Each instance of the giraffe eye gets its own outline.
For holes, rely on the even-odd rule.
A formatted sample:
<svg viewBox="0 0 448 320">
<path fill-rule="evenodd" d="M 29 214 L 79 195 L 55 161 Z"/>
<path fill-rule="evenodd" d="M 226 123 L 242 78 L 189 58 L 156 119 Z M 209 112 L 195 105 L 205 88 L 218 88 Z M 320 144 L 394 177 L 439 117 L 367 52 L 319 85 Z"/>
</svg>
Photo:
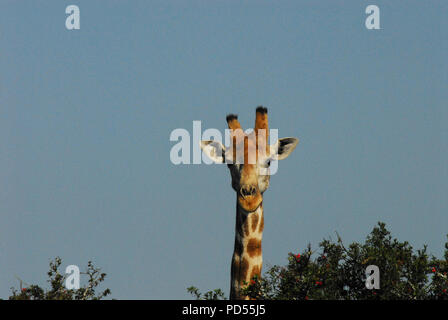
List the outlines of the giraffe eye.
<svg viewBox="0 0 448 320">
<path fill-rule="evenodd" d="M 269 158 L 266 162 L 266 165 L 269 167 L 271 163 L 271 161 Z"/>
</svg>

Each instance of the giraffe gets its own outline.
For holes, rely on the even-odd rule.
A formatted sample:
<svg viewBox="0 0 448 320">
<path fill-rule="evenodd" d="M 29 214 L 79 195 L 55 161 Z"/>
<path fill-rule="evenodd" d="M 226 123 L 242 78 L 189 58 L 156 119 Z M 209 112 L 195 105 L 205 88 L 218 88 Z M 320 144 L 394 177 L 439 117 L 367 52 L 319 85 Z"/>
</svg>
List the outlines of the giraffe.
<svg viewBox="0 0 448 320">
<path fill-rule="evenodd" d="M 238 116 L 234 114 L 227 115 L 226 120 L 231 133 L 231 146 L 226 149 L 222 143 L 211 140 L 202 140 L 200 144 L 203 152 L 212 160 L 217 163 L 226 163 L 230 171 L 232 188 L 236 193 L 236 217 L 234 250 L 231 265 L 230 299 L 246 299 L 250 298 L 241 294 L 241 290 L 245 283 L 249 283 L 254 276 L 260 277 L 262 266 L 262 250 L 261 245 L 264 226 L 263 203 L 263 194 L 269 186 L 270 176 L 269 166 L 273 160 L 282 160 L 289 156 L 298 144 L 299 140 L 293 137 L 281 138 L 273 145 L 268 144 L 269 137 L 267 108 L 260 106 L 256 108 L 256 116 L 254 129 L 250 134 L 244 133 L 238 120 Z"/>
</svg>

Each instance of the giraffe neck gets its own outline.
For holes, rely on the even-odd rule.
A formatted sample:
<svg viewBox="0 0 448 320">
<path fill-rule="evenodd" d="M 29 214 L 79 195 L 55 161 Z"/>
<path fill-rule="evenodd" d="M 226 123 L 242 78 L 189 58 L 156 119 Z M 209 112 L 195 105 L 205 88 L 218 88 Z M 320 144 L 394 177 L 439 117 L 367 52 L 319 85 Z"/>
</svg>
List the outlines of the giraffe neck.
<svg viewBox="0 0 448 320">
<path fill-rule="evenodd" d="M 237 203 L 236 216 L 235 242 L 231 268 L 231 280 L 230 299 L 248 299 L 248 297 L 241 296 L 240 291 L 244 286 L 244 282 L 250 283 L 250 281 L 256 274 L 259 278 L 261 276 L 262 260 L 262 250 L 261 245 L 264 222 L 262 202 L 254 212 L 246 212 Z"/>
</svg>

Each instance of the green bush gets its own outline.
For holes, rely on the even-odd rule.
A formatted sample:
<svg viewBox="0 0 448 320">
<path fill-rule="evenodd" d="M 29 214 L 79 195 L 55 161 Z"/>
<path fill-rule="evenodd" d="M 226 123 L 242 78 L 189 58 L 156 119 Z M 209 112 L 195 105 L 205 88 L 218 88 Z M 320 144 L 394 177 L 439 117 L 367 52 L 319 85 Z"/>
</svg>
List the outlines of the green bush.
<svg viewBox="0 0 448 320">
<path fill-rule="evenodd" d="M 61 258 L 57 257 L 52 261 L 50 263 L 50 269 L 47 274 L 49 278 L 50 288 L 46 290 L 37 285 L 31 285 L 23 289 L 22 284 L 21 284 L 19 289 L 11 288 L 13 294 L 8 298 L 11 300 L 99 300 L 105 297 L 111 293 L 110 289 L 106 289 L 100 293 L 96 293 L 97 288 L 104 280 L 107 274 L 101 273 L 99 268 L 95 268 L 91 261 L 88 262 L 87 269 L 85 273 L 89 279 L 87 285 L 79 288 L 68 290 L 65 286 L 65 282 L 67 275 L 60 273 L 59 268 L 62 263 Z"/>
<path fill-rule="evenodd" d="M 312 251 L 310 245 L 300 253 L 289 253 L 287 266 L 274 266 L 265 272 L 261 279 L 255 278 L 243 289 L 242 293 L 254 299 L 273 300 L 416 300 L 439 299 L 448 300 L 448 281 L 447 277 L 448 265 L 448 241 L 445 245 L 444 260 L 428 255 L 426 246 L 419 250 L 414 251 L 408 242 L 400 242 L 393 238 L 383 223 L 379 222 L 369 235 L 363 244 L 354 242 L 346 248 L 338 234 L 337 241 L 324 240 L 320 243 L 317 251 Z M 380 289 L 367 289 L 365 284 L 366 278 L 365 270 L 368 265 L 377 265 L 380 271 Z M 188 289 L 198 299 L 222 299 L 224 295 L 219 296 L 208 293 L 201 296 L 199 290 L 193 286 Z"/>
</svg>

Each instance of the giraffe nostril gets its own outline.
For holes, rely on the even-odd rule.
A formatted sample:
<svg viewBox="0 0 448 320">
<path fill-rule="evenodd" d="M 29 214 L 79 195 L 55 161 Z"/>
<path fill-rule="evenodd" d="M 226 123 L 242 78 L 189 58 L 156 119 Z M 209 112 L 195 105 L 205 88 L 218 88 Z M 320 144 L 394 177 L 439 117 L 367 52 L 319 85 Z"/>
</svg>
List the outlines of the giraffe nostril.
<svg viewBox="0 0 448 320">
<path fill-rule="evenodd" d="M 256 189 L 253 185 L 251 188 L 251 194 L 254 195 L 256 194 Z"/>
<path fill-rule="evenodd" d="M 255 195 L 257 190 L 254 186 L 245 185 L 241 187 L 240 192 L 240 193 L 243 197 Z"/>
</svg>

